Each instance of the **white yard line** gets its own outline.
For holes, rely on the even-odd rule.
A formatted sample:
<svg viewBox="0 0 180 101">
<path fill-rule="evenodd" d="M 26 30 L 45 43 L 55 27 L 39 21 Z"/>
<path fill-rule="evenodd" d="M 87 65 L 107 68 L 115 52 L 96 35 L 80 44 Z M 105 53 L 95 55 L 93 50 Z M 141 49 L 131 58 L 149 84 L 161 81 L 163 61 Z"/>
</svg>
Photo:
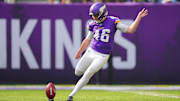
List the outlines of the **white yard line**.
<svg viewBox="0 0 180 101">
<path fill-rule="evenodd" d="M 180 99 L 180 96 L 171 94 L 164 94 L 155 92 L 151 92 L 147 91 L 149 92 L 143 91 L 123 91 L 127 93 L 132 93 L 142 95 L 154 96 L 159 97 L 171 98 L 175 98 Z"/>
</svg>

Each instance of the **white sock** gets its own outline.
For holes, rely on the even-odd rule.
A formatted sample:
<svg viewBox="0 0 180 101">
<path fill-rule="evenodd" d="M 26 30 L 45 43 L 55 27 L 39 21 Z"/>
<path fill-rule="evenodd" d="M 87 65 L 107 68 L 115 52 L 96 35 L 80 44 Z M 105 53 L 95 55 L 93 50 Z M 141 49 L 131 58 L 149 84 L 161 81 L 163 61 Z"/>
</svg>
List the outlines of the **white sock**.
<svg viewBox="0 0 180 101">
<path fill-rule="evenodd" d="M 86 72 L 85 73 L 82 77 L 78 82 L 69 96 L 73 96 L 83 87 L 88 83 L 90 79 L 93 75 L 95 73 L 89 72 L 88 71 Z"/>
</svg>

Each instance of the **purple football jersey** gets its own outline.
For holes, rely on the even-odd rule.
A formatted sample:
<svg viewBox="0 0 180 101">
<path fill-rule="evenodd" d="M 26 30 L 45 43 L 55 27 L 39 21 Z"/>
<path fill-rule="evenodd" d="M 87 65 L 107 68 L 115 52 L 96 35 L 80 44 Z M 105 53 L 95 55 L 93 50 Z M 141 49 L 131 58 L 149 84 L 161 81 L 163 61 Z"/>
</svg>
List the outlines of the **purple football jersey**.
<svg viewBox="0 0 180 101">
<path fill-rule="evenodd" d="M 112 50 L 114 42 L 114 36 L 117 29 L 116 26 L 117 23 L 120 22 L 119 18 L 111 16 L 107 16 L 107 18 L 101 23 L 97 23 L 94 21 L 88 25 L 89 32 L 90 31 L 94 32 L 93 33 L 93 37 L 90 47 L 99 52 L 105 54 L 109 54 L 113 51 Z"/>
</svg>

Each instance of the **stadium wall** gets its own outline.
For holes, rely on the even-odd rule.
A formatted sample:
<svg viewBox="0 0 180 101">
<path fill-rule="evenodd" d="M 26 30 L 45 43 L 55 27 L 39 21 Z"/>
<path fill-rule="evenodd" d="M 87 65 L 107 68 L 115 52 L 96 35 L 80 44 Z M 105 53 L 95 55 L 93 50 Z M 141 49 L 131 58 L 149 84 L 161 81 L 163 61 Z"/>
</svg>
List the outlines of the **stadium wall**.
<svg viewBox="0 0 180 101">
<path fill-rule="evenodd" d="M 47 4 L 5 4 L 1 3 L 0 6 L 0 76 L 0 83 L 46 83 L 49 81 L 62 84 L 67 83 L 76 83 L 76 78 L 74 74 L 74 69 L 78 60 L 74 60 L 74 55 L 81 43 L 81 42 L 86 35 L 87 30 L 86 26 L 90 19 L 88 15 L 88 9 L 91 4 L 73 4 L 67 5 L 57 4 L 53 5 Z M 149 15 L 143 19 L 136 33 L 131 35 L 122 33 L 118 31 L 116 32 L 114 50 L 113 48 L 112 67 L 111 74 L 109 70 L 107 63 L 100 72 L 100 83 L 109 83 L 109 76 L 111 79 L 112 83 L 129 83 L 133 84 L 142 83 L 149 83 L 180 84 L 180 63 L 179 59 L 180 55 L 180 4 L 152 4 L 140 3 L 142 4 L 135 3 L 129 4 L 109 3 L 108 5 L 109 15 L 120 17 L 122 23 L 128 24 L 132 23 L 139 11 L 144 7 L 149 10 Z M 94 76 L 90 83 L 95 83 L 96 79 Z"/>
</svg>

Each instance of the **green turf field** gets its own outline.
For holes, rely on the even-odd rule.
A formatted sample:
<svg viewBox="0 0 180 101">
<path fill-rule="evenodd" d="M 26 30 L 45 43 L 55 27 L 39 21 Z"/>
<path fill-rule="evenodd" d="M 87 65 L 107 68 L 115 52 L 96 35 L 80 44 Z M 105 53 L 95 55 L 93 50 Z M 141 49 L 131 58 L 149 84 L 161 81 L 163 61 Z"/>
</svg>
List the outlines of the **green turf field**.
<svg viewBox="0 0 180 101">
<path fill-rule="evenodd" d="M 74 97 L 74 101 L 180 101 L 180 91 L 176 90 L 172 91 L 111 91 L 93 90 L 82 90 Z M 45 94 L 45 91 L 41 90 L 0 90 L 0 101 L 48 101 Z M 66 101 L 66 99 L 68 95 L 71 91 L 69 90 L 57 90 L 56 95 L 54 100 L 57 101 Z"/>
</svg>

